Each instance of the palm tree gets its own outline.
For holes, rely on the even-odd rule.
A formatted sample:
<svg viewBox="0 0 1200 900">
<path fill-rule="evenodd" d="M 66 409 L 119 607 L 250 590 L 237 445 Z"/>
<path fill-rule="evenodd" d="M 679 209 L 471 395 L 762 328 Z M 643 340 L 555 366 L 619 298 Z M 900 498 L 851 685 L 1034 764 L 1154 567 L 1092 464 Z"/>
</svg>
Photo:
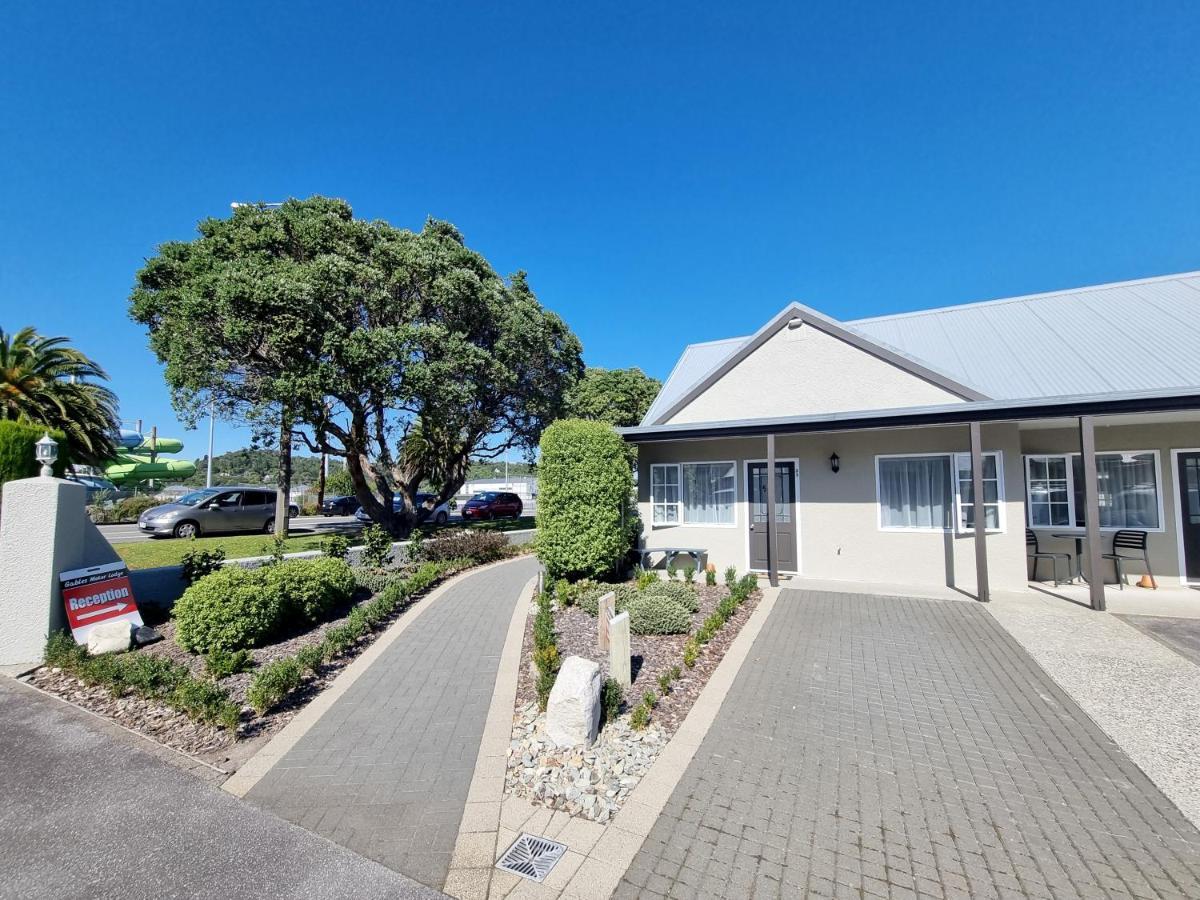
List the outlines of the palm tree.
<svg viewBox="0 0 1200 900">
<path fill-rule="evenodd" d="M 111 457 L 119 425 L 116 395 L 106 387 L 88 379 L 107 380 L 107 375 L 99 365 L 77 349 L 68 345 L 66 337 L 47 337 L 40 335 L 31 327 L 25 327 L 13 335 L 0 328 L 0 419 L 21 419 L 61 430 L 66 435 L 73 462 L 100 466 Z"/>
</svg>

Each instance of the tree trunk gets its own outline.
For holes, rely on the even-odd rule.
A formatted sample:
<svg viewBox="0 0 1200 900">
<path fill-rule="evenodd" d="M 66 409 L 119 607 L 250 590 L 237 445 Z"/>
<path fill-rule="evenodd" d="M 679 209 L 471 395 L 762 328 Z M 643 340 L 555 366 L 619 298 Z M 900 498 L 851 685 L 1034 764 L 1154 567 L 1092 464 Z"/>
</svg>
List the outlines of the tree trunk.
<svg viewBox="0 0 1200 900">
<path fill-rule="evenodd" d="M 320 462 L 317 497 L 317 501 L 318 513 L 320 513 L 323 507 L 326 484 L 326 477 L 327 455 L 322 453 L 320 457 Z"/>
<path fill-rule="evenodd" d="M 274 528 L 274 535 L 278 538 L 286 538 L 288 531 L 288 524 L 290 500 L 290 491 L 292 476 L 292 433 L 290 416 L 286 410 L 282 413 L 279 440 L 279 458 L 277 499 Z"/>
</svg>

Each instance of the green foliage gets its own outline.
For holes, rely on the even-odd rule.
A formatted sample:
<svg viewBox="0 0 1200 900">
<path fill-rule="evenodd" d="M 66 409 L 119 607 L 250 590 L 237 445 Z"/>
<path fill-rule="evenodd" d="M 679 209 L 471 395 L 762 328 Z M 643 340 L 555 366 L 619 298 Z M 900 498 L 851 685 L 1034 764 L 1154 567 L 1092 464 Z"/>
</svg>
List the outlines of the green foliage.
<svg viewBox="0 0 1200 900">
<path fill-rule="evenodd" d="M 51 636 L 47 642 L 45 653 L 46 664 L 62 668 L 89 685 L 106 686 L 116 698 L 131 692 L 174 708 L 203 723 L 228 728 L 236 728 L 239 718 L 239 708 L 230 700 L 228 692 L 211 682 L 193 677 L 186 666 L 154 653 L 142 651 L 92 656 L 67 633 L 61 631 Z"/>
<path fill-rule="evenodd" d="M 322 542 L 321 548 L 324 555 L 332 559 L 345 560 L 347 556 L 350 545 L 349 539 L 345 535 L 336 534 L 330 536 Z"/>
<path fill-rule="evenodd" d="M 548 427 L 542 437 L 537 514 L 537 553 L 551 578 L 598 577 L 615 570 L 631 546 L 636 518 L 631 502 L 633 487 L 632 476 L 623 441 L 608 424 L 578 420 L 561 420 Z"/>
<path fill-rule="evenodd" d="M 390 562 L 392 557 L 392 537 L 387 531 L 377 524 L 371 524 L 364 528 L 361 535 L 363 546 L 361 560 L 364 566 L 375 568 L 382 568 Z"/>
<path fill-rule="evenodd" d="M 674 580 L 678 570 L 673 559 L 667 563 L 666 570 L 668 580 Z"/>
<path fill-rule="evenodd" d="M 298 651 L 295 657 L 297 664 L 301 666 L 304 670 L 314 673 L 318 673 L 325 659 L 324 649 L 322 645 L 321 644 L 305 647 Z"/>
<path fill-rule="evenodd" d="M 326 480 L 326 497 L 337 496 L 354 496 L 353 480 L 346 468 L 342 466 L 335 468 L 331 466 L 330 472 Z"/>
<path fill-rule="evenodd" d="M 155 497 L 146 495 L 136 495 L 119 500 L 115 505 L 114 513 L 117 521 L 126 522 L 134 522 L 148 509 L 161 505 L 163 501 Z"/>
<path fill-rule="evenodd" d="M 352 572 L 357 585 L 373 594 L 377 594 L 390 584 L 403 577 L 401 571 L 390 569 L 376 569 L 361 567 L 353 567 Z"/>
<path fill-rule="evenodd" d="M 193 584 L 202 578 L 220 570 L 225 560 L 225 550 L 219 547 L 211 549 L 201 548 L 194 548 L 185 553 L 181 562 L 182 571 L 180 577 L 189 584 Z"/>
<path fill-rule="evenodd" d="M 684 646 L 683 657 L 684 664 L 689 668 L 693 668 L 696 664 L 699 652 L 699 641 L 694 637 L 688 639 Z"/>
<path fill-rule="evenodd" d="M 671 669 L 670 668 L 670 673 L 672 680 L 679 680 L 682 676 L 682 671 L 678 665 L 673 665 Z"/>
<path fill-rule="evenodd" d="M 657 705 L 658 697 L 653 690 L 647 690 L 643 695 L 642 704 L 649 709 L 653 709 Z"/>
<path fill-rule="evenodd" d="M 544 711 L 560 665 L 559 652 L 557 646 L 557 636 L 554 629 L 553 596 L 548 592 L 542 592 L 537 599 L 537 609 L 533 629 L 533 660 L 538 672 L 536 686 L 539 708 Z"/>
<path fill-rule="evenodd" d="M 588 579 L 584 579 L 572 585 L 574 596 L 574 603 L 590 615 L 594 617 L 598 615 L 598 608 L 599 598 L 614 589 L 613 585 L 599 584 Z"/>
<path fill-rule="evenodd" d="M 470 529 L 439 533 L 437 537 L 424 540 L 415 551 L 410 548 L 413 561 L 445 562 L 451 560 L 469 558 L 478 563 L 485 563 L 504 558 L 512 552 L 506 537 L 500 533 Z"/>
<path fill-rule="evenodd" d="M 692 613 L 697 612 L 699 608 L 699 600 L 694 588 L 681 582 L 669 582 L 660 580 L 646 587 L 642 593 L 646 596 L 671 600 Z"/>
<path fill-rule="evenodd" d="M 559 605 L 564 608 L 570 607 L 574 604 L 576 597 L 576 593 L 572 588 L 571 583 L 566 579 L 558 579 L 554 584 L 554 596 Z"/>
<path fill-rule="evenodd" d="M 737 579 L 737 571 L 735 566 L 731 565 L 724 570 L 724 583 L 731 588 Z"/>
<path fill-rule="evenodd" d="M 567 394 L 567 415 L 575 418 L 601 421 L 617 427 L 638 425 L 661 388 L 661 382 L 647 375 L 637 368 L 607 370 L 602 368 L 588 367 L 581 378 Z"/>
<path fill-rule="evenodd" d="M 605 680 L 602 686 L 601 696 L 602 724 L 607 724 L 613 721 L 619 713 L 623 695 L 623 690 L 621 685 L 617 680 L 610 677 Z"/>
<path fill-rule="evenodd" d="M 280 703 L 301 684 L 304 669 L 294 656 L 273 662 L 261 668 L 253 678 L 247 693 L 247 700 L 260 716 Z"/>
<path fill-rule="evenodd" d="M 659 674 L 658 682 L 661 695 L 666 696 L 671 693 L 671 687 L 672 679 L 669 671 Z"/>
<path fill-rule="evenodd" d="M 638 589 L 643 590 L 647 587 L 659 581 L 658 575 L 652 570 L 643 569 L 641 566 L 636 566 L 634 570 L 634 577 Z"/>
<path fill-rule="evenodd" d="M 236 566 L 225 567 L 190 586 L 176 604 L 172 613 L 176 623 L 176 640 L 182 648 L 195 652 L 205 652 L 215 649 L 230 651 L 256 646 L 287 630 L 316 622 L 335 606 L 348 602 L 356 585 L 350 569 L 342 560 L 325 559 L 293 560 L 257 569 L 246 569 Z"/>
<path fill-rule="evenodd" d="M 269 556 L 271 564 L 278 564 L 284 561 L 287 545 L 287 537 L 276 534 L 268 543 L 264 545 L 264 555 Z"/>
<path fill-rule="evenodd" d="M 213 486 L 263 484 L 270 487 L 275 485 L 279 466 L 279 454 L 277 450 L 251 447 L 218 454 L 213 457 Z M 291 458 L 293 482 L 316 485 L 319 479 L 320 457 L 293 453 Z M 206 485 L 207 455 L 196 460 L 197 471 L 182 483 L 201 488 Z M 330 486 L 333 477 L 342 471 L 340 467 L 335 471 L 331 465 L 330 477 L 327 481 L 327 495 L 331 496 L 352 491 L 341 492 Z"/>
<path fill-rule="evenodd" d="M 686 633 L 691 625 L 691 613 L 677 602 L 668 598 L 641 593 L 631 598 L 624 606 L 630 617 L 630 629 L 634 634 L 643 635 Z"/>
<path fill-rule="evenodd" d="M 717 583 L 717 577 L 715 569 L 711 567 L 705 569 L 705 582 L 707 586 L 715 586 Z"/>
<path fill-rule="evenodd" d="M 41 466 L 35 459 L 34 445 L 47 431 L 59 444 L 59 457 L 53 468 L 55 475 L 62 478 L 70 457 L 63 432 L 26 422 L 0 419 L 0 484 L 12 480 L 38 476 Z"/>
<path fill-rule="evenodd" d="M 77 349 L 67 345 L 67 337 L 43 337 L 30 326 L 9 334 L 0 328 L 0 420 L 28 422 L 38 431 L 34 442 L 48 429 L 56 430 L 55 439 L 59 441 L 59 457 L 65 465 L 69 460 L 92 465 L 103 465 L 112 455 L 114 448 L 113 436 L 119 428 L 116 395 L 101 383 L 108 377 L 99 365 Z M 24 465 L 0 449 L 0 482 L 23 475 L 9 475 L 11 464 Z"/>
<path fill-rule="evenodd" d="M 696 567 L 689 565 L 682 568 L 682 577 L 685 582 L 693 585 L 696 572 Z"/>
<path fill-rule="evenodd" d="M 630 717 L 630 725 L 633 730 L 638 731 L 644 730 L 649 725 L 651 709 L 643 703 L 637 705 L 633 710 Z"/>
<path fill-rule="evenodd" d="M 253 666 L 252 654 L 247 650 L 230 651 L 217 648 L 209 651 L 205 654 L 205 665 L 207 673 L 216 681 L 247 670 Z"/>
</svg>

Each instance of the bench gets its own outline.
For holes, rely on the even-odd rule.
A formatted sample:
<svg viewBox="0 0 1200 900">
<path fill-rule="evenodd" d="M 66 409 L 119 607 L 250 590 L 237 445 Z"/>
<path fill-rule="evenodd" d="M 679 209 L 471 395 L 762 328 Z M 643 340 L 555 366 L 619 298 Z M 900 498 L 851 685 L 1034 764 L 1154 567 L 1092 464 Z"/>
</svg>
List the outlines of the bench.
<svg viewBox="0 0 1200 900">
<path fill-rule="evenodd" d="M 695 569 L 699 571 L 701 557 L 707 553 L 707 549 L 701 548 L 673 547 L 656 547 L 652 548 L 637 548 L 635 552 L 639 553 L 642 568 L 651 568 L 649 561 L 651 553 L 661 552 L 665 554 L 664 561 L 667 568 L 672 567 L 677 558 L 682 555 L 691 557 L 695 565 Z"/>
</svg>

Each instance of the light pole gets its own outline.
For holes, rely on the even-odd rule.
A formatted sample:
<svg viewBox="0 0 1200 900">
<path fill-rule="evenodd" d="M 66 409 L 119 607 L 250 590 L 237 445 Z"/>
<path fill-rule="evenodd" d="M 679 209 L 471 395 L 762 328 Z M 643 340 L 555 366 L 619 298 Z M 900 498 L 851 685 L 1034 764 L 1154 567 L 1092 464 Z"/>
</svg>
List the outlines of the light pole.
<svg viewBox="0 0 1200 900">
<path fill-rule="evenodd" d="M 210 425 L 209 429 L 206 480 L 206 487 L 212 487 L 212 482 L 214 439 L 215 417 L 215 399 L 210 402 Z"/>
</svg>

